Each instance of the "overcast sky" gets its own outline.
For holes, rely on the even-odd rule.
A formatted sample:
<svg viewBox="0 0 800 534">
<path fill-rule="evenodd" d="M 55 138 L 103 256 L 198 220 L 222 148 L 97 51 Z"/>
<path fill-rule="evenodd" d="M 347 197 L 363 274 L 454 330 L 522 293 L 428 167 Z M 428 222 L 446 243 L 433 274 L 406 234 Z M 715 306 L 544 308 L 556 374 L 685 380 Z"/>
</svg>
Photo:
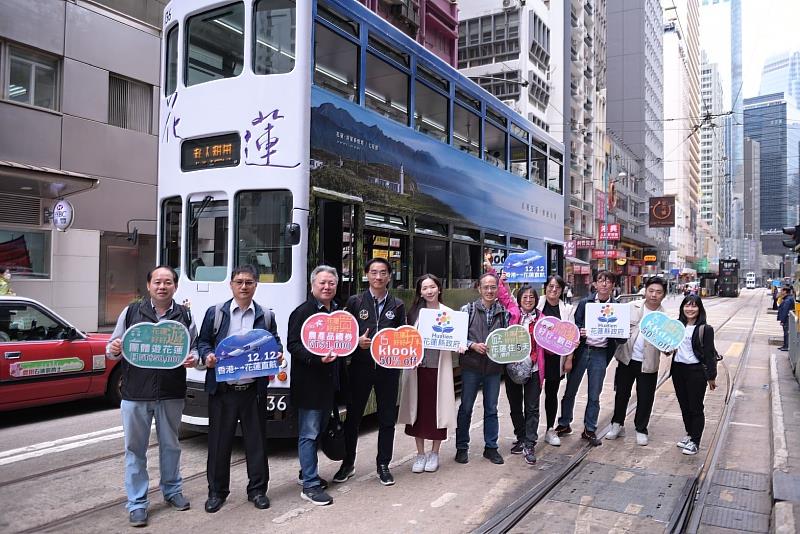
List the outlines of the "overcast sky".
<svg viewBox="0 0 800 534">
<path fill-rule="evenodd" d="M 797 27 L 800 22 L 800 0 L 742 0 L 743 13 L 742 22 L 743 42 L 742 51 L 743 55 L 744 97 L 757 96 L 763 65 L 768 56 L 783 52 L 800 50 L 800 32 Z"/>
</svg>

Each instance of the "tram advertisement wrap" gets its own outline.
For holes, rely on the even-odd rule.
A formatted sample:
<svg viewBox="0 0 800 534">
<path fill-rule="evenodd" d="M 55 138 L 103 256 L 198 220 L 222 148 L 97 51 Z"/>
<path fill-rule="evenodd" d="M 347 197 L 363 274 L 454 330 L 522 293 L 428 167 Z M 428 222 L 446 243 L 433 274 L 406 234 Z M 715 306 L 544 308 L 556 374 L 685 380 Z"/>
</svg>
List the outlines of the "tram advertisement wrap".
<svg viewBox="0 0 800 534">
<path fill-rule="evenodd" d="M 503 272 L 509 282 L 516 283 L 530 282 L 539 283 L 546 281 L 546 259 L 542 254 L 534 250 L 529 250 L 523 253 L 515 253 L 508 255 L 503 266 Z"/>
<path fill-rule="evenodd" d="M 630 309 L 628 304 L 624 304 L 609 302 L 607 303 L 587 303 L 585 314 L 585 328 L 588 337 L 630 338 Z"/>
<path fill-rule="evenodd" d="M 573 323 L 566 321 L 562 321 L 555 317 L 547 316 L 538 320 L 534 326 L 534 338 L 539 346 L 548 351 L 561 356 L 571 354 L 578 347 L 580 339 L 580 335 L 578 327 Z"/>
<path fill-rule="evenodd" d="M 320 356 L 326 356 L 331 353 L 340 357 L 349 355 L 356 349 L 358 342 L 358 323 L 354 316 L 348 312 L 339 310 L 329 314 L 325 313 L 318 313 L 311 316 L 304 322 L 301 331 L 301 340 L 304 347 L 313 354 Z"/>
<path fill-rule="evenodd" d="M 433 349 L 453 351 L 457 351 L 460 346 L 467 346 L 468 322 L 468 313 L 441 309 L 420 309 L 417 328 L 423 338 L 423 345 L 425 349 Z"/>
<path fill-rule="evenodd" d="M 162 369 L 173 369 L 181 366 L 189 354 L 190 346 L 190 334 L 184 325 L 176 321 L 162 321 L 158 323 L 138 323 L 127 329 L 122 338 L 122 353 L 124 358 L 133 365 L 141 368 Z"/>
<path fill-rule="evenodd" d="M 651 312 L 642 318 L 640 325 L 640 331 L 645 340 L 663 352 L 670 352 L 677 349 L 685 337 L 685 327 L 680 321 L 673 319 L 661 312 Z"/>
<path fill-rule="evenodd" d="M 488 355 L 491 360 L 497 363 L 502 364 L 512 363 L 521 361 L 530 356 L 532 345 L 530 335 L 526 328 L 520 325 L 513 325 L 508 327 L 495 330 L 490 333 L 486 341 Z"/>
<path fill-rule="evenodd" d="M 261 329 L 255 329 L 243 334 L 230 336 L 222 340 L 217 346 L 215 352 L 218 362 L 215 369 L 217 382 L 243 380 L 278 374 L 280 366 L 280 353 L 278 344 L 271 332 Z"/>
<path fill-rule="evenodd" d="M 397 328 L 389 328 L 381 330 L 371 339 L 371 354 L 375 362 L 382 367 L 392 369 L 413 369 L 421 363 L 423 356 L 423 339 L 419 332 L 413 327 L 407 325 Z"/>
</svg>

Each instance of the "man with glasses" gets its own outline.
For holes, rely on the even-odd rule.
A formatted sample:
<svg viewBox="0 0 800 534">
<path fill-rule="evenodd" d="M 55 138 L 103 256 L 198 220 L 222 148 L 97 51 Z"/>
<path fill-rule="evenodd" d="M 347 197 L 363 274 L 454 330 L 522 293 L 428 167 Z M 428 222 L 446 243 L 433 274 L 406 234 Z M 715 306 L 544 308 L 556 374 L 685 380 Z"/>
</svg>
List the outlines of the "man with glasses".
<svg viewBox="0 0 800 534">
<path fill-rule="evenodd" d="M 257 271 L 252 265 L 246 265 L 234 268 L 229 282 L 234 298 L 209 308 L 206 312 L 198 339 L 198 347 L 201 360 L 206 367 L 205 389 L 209 396 L 208 401 L 209 424 L 208 443 L 207 476 L 209 492 L 205 507 L 206 512 L 215 513 L 223 506 L 229 494 L 231 452 L 237 424 L 241 425 L 244 442 L 249 482 L 247 486 L 248 499 L 259 509 L 268 509 L 270 504 L 267 494 L 269 476 L 264 415 L 266 411 L 264 401 L 268 383 L 267 377 L 217 382 L 215 368 L 218 361 L 214 352 L 218 344 L 227 337 L 246 333 L 254 329 L 268 330 L 278 343 L 279 351 L 283 351 L 278 334 L 273 312 L 261 306 L 253 300 L 257 284 Z"/>
<path fill-rule="evenodd" d="M 355 462 L 359 427 L 370 393 L 374 386 L 379 426 L 378 447 L 376 461 L 379 480 L 385 486 L 393 485 L 395 481 L 389 469 L 393 448 L 394 431 L 397 419 L 397 404 L 400 370 L 383 368 L 377 365 L 370 354 L 371 338 L 379 331 L 388 328 L 396 328 L 406 324 L 406 314 L 403 302 L 389 294 L 388 287 L 392 272 L 391 264 L 385 258 L 373 258 L 366 263 L 365 270 L 369 287 L 363 294 L 350 296 L 344 308 L 356 317 L 359 325 L 359 346 L 352 355 L 349 370 L 350 399 L 347 405 L 347 416 L 344 426 L 346 442 L 346 457 L 332 480 L 337 483 L 345 482 L 355 474 Z"/>
<path fill-rule="evenodd" d="M 581 339 L 579 346 L 574 353 L 574 361 L 568 376 L 566 388 L 561 404 L 561 416 L 555 431 L 560 438 L 572 433 L 571 425 L 575 400 L 584 373 L 588 373 L 588 398 L 584 416 L 584 430 L 581 437 L 589 441 L 592 446 L 598 446 L 603 443 L 596 436 L 597 423 L 600 410 L 599 402 L 607 367 L 615 352 L 618 340 L 604 337 L 587 337 L 585 327 L 585 309 L 587 303 L 596 303 L 617 302 L 611 295 L 615 280 L 614 274 L 605 270 L 597 272 L 595 280 L 596 292 L 581 300 L 577 305 L 574 316 L 575 323 L 580 330 Z"/>
</svg>

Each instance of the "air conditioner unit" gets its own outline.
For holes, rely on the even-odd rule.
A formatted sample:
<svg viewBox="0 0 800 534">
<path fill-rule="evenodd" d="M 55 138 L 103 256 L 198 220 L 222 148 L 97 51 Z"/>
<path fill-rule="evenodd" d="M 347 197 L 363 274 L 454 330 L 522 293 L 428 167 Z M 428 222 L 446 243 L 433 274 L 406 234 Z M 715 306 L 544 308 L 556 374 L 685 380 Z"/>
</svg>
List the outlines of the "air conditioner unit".
<svg viewBox="0 0 800 534">
<path fill-rule="evenodd" d="M 516 0 L 503 0 L 502 4 L 504 9 L 508 9 L 515 8 L 516 6 Z"/>
</svg>

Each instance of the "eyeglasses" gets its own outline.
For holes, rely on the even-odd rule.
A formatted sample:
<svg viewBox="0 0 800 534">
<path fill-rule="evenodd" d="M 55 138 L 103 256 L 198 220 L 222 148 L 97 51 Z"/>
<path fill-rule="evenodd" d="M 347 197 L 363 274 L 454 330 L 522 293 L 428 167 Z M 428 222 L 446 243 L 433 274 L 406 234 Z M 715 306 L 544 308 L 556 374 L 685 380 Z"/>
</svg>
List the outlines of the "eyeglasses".
<svg viewBox="0 0 800 534">
<path fill-rule="evenodd" d="M 232 280 L 231 283 L 236 286 L 239 287 L 251 287 L 255 285 L 257 281 L 251 280 Z"/>
</svg>

